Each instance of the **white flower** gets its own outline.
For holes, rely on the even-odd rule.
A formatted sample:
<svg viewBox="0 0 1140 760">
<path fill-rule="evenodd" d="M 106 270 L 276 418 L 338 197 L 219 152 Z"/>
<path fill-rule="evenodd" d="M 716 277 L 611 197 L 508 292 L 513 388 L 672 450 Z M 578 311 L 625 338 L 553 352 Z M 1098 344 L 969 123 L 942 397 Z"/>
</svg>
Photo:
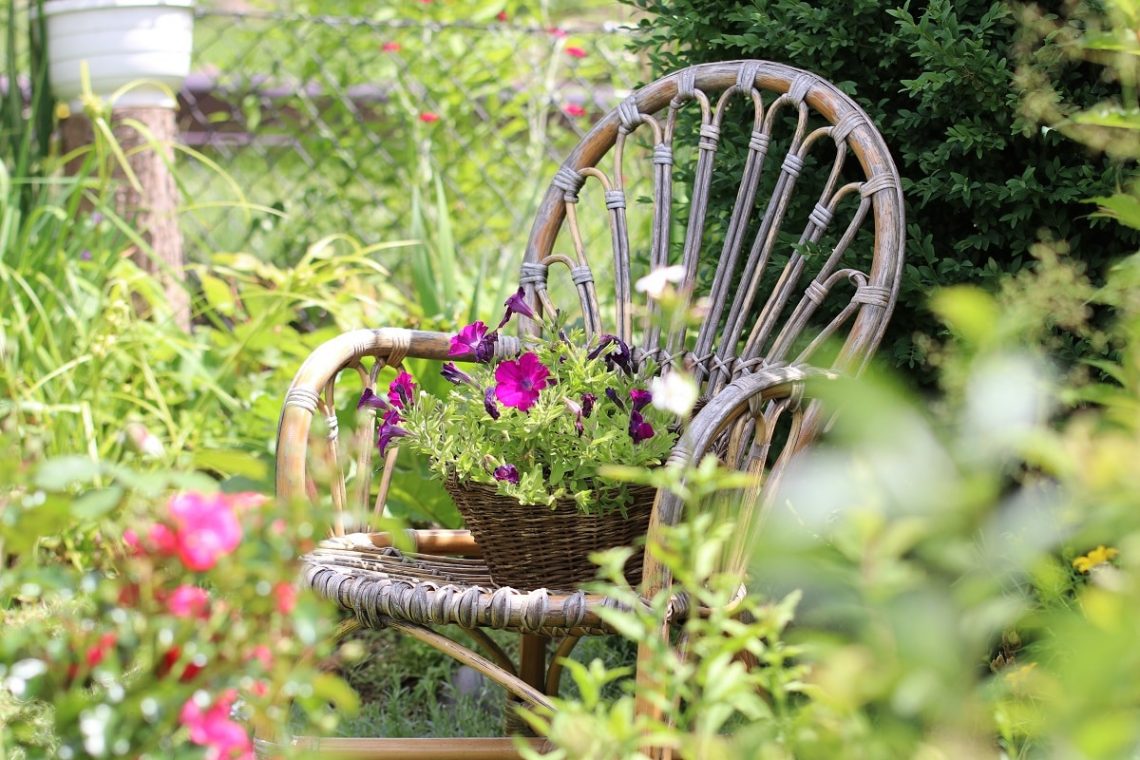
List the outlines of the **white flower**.
<svg viewBox="0 0 1140 760">
<path fill-rule="evenodd" d="M 655 269 L 635 283 L 635 290 L 646 293 L 650 298 L 657 299 L 661 297 L 669 283 L 678 284 L 685 278 L 685 268 L 679 264 Z"/>
<path fill-rule="evenodd" d="M 650 391 L 652 395 L 652 404 L 656 408 L 670 412 L 678 416 L 684 417 L 690 413 L 698 397 L 698 388 L 692 377 L 685 373 L 674 370 L 662 377 L 653 378 L 650 383 Z"/>
</svg>

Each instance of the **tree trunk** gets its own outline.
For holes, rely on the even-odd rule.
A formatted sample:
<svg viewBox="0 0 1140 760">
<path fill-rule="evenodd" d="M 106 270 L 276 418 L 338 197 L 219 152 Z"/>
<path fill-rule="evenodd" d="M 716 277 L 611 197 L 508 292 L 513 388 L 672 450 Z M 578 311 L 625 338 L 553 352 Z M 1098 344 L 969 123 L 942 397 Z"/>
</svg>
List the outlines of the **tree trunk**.
<svg viewBox="0 0 1140 760">
<path fill-rule="evenodd" d="M 141 189 L 137 191 L 118 166 L 115 171 L 114 202 L 117 212 L 139 232 L 154 253 L 136 250 L 132 258 L 140 268 L 156 277 L 163 285 L 169 307 L 176 324 L 185 331 L 190 330 L 190 302 L 185 280 L 185 261 L 177 214 L 179 198 L 172 170 L 174 157 L 173 144 L 177 135 L 175 111 L 169 107 L 117 108 L 112 115 L 112 130 Z M 61 126 L 64 152 L 93 142 L 92 126 L 85 116 L 78 114 L 67 118 Z M 72 160 L 68 168 L 73 173 L 81 159 Z M 142 131 L 128 121 L 139 122 L 146 129 Z"/>
</svg>

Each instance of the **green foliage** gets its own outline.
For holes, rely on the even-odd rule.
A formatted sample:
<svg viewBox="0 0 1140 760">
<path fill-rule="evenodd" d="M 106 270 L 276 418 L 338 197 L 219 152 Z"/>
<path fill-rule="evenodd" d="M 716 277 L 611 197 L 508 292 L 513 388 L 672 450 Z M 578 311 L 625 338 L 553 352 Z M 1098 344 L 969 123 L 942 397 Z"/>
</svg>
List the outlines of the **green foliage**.
<svg viewBox="0 0 1140 760">
<path fill-rule="evenodd" d="M 598 658 L 587 664 L 568 659 L 564 663 L 579 692 L 579 697 L 554 700 L 555 712 L 528 713 L 527 720 L 559 748 L 550 758 L 642 758 L 650 747 L 669 747 L 684 757 L 707 758 L 732 756 L 733 743 L 728 734 L 742 723 L 782 724 L 786 720 L 806 668 L 793 662 L 802 653 L 780 640 L 793 615 L 798 595 L 793 594 L 776 604 L 764 605 L 753 594 L 740 598 L 740 576 L 718 567 L 717 559 L 733 541 L 735 525 L 715 522 L 707 513 L 667 531 L 654 551 L 675 576 L 678 584 L 693 593 L 690 603 L 708 608 L 709 615 L 690 615 L 672 639 L 662 635 L 662 624 L 676 600 L 668 587 L 647 601 L 623 579 L 623 567 L 632 549 L 615 549 L 597 557 L 605 583 L 597 587 L 618 604 L 598 609 L 600 616 L 621 635 L 646 647 L 637 664 L 649 673 L 648 688 L 636 694 L 632 680 L 624 681 L 621 695 L 606 699 L 606 685 L 631 675 L 629 667 L 608 668 Z M 656 720 L 635 711 L 636 696 L 646 697 L 665 719 Z M 538 757 L 534 751 L 523 751 L 527 757 Z M 672 471 L 674 484 L 681 473 Z M 721 474 L 711 470 L 714 480 Z"/>
<path fill-rule="evenodd" d="M 49 461 L 11 484 L 0 525 L 0 543 L 9 553 L 0 586 L 0 619 L 6 631 L 0 646 L 0 748 L 22 748 L 26 757 L 194 757 L 183 707 L 193 700 L 205 705 L 232 690 L 239 698 L 234 710 L 264 738 L 278 740 L 290 730 L 327 731 L 336 724 L 328 705 L 351 714 L 357 699 L 341 680 L 318 669 L 331 650 L 334 617 L 322 602 L 293 590 L 293 561 L 317 533 L 308 510 L 280 508 L 255 494 L 194 493 L 187 497 L 221 504 L 239 520 L 237 547 L 220 553 L 212 566 L 193 566 L 149 538 L 156 523 L 168 524 L 174 508 L 158 506 L 171 487 L 213 489 L 206 476 L 147 474 L 120 467 L 98 469 L 82 458 Z M 77 550 L 76 536 L 88 536 L 98 549 Z M 125 542 L 122 524 L 130 524 L 139 535 Z"/>
<path fill-rule="evenodd" d="M 572 498 L 583 512 L 599 510 L 598 490 L 613 484 L 599 474 L 599 466 L 616 463 L 640 467 L 661 464 L 676 439 L 670 431 L 677 418 L 650 406 L 639 410 L 655 431 L 650 438 L 636 443 L 631 436 L 632 390 L 644 391 L 656 368 L 649 366 L 632 375 L 616 368 L 608 356 L 620 349 L 611 345 L 594 358 L 580 345 L 583 336 L 572 333 L 567 339 L 536 343 L 528 348 L 549 372 L 546 386 L 526 411 L 495 403 L 500 417 L 493 419 L 486 408 L 485 389 L 497 388 L 497 368 L 504 365 L 480 364 L 471 367 L 471 382 L 459 381 L 443 399 L 423 394 L 412 407 L 401 412 L 408 435 L 401 443 L 430 458 L 434 470 L 440 478 L 456 477 L 462 482 L 488 483 L 525 504 L 555 505 L 558 500 Z M 519 483 L 493 478 L 494 469 L 507 465 L 517 467 Z M 595 396 L 592 413 L 586 414 L 582 405 L 586 393 Z M 612 507 L 621 499 L 605 499 L 604 505 Z M 609 391 L 618 401 L 606 397 Z"/>
<path fill-rule="evenodd" d="M 1018 26 L 1006 3 L 989 0 L 882 3 L 871 0 L 825 4 L 794 0 L 629 0 L 652 15 L 642 21 L 639 47 L 647 51 L 658 74 L 703 61 L 762 58 L 802 67 L 831 80 L 863 107 L 881 132 L 898 165 L 907 202 L 907 262 L 898 303 L 884 347 L 892 365 L 907 368 L 929 384 L 931 377 L 912 335 L 938 331 L 925 302 L 934 288 L 968 281 L 994 290 L 1004 274 L 1018 271 L 1030 261 L 1030 249 L 1042 231 L 1068 242 L 1096 279 L 1102 277 L 1109 262 L 1133 249 L 1140 237 L 1088 215 L 1083 198 L 1108 195 L 1132 175 L 1131 168 L 1073 145 L 1055 130 L 1036 128 L 1035 122 L 1019 114 L 1012 57 Z M 1086 106 L 1111 96 L 1112 84 L 1053 43 L 1050 76 L 1056 95 Z M 728 153 L 717 166 L 730 178 L 713 189 L 731 201 L 744 156 Z M 804 194 L 793 200 L 789 218 L 805 218 L 813 199 Z"/>
<path fill-rule="evenodd" d="M 220 130 L 249 133 L 255 144 L 236 150 L 222 144 L 206 149 L 232 172 L 260 205 L 278 212 L 255 212 L 252 223 L 209 203 L 219 195 L 218 186 L 195 167 L 185 178 L 196 199 L 185 226 L 204 248 L 255 250 L 270 262 L 292 262 L 304 246 L 329 233 L 347 231 L 365 242 L 408 237 L 420 243 L 407 255 L 386 260 L 396 277 L 413 283 L 421 312 L 429 317 L 480 316 L 505 298 L 536 206 L 557 165 L 607 105 L 614 82 L 632 82 L 639 76 L 636 58 L 624 51 L 625 36 L 605 33 L 554 35 L 545 31 L 559 26 L 593 27 L 587 14 L 601 2 L 525 2 L 521 0 L 471 0 L 461 3 L 338 4 L 332 17 L 326 4 L 306 1 L 288 4 L 293 13 L 268 18 L 207 14 L 197 22 L 195 67 L 219 72 L 219 90 L 236 108 L 211 114 Z M 587 218 L 586 239 L 609 239 L 604 214 Z M 589 53 L 579 60 L 564 51 L 577 46 Z M 571 116 L 564 109 L 571 104 L 584 108 L 582 115 Z"/>
</svg>

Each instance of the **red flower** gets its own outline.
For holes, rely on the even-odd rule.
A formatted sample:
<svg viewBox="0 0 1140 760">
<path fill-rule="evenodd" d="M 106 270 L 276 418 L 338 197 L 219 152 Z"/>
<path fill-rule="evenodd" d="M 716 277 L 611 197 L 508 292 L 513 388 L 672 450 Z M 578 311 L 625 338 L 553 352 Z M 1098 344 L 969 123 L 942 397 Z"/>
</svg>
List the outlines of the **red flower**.
<svg viewBox="0 0 1140 760">
<path fill-rule="evenodd" d="M 393 41 L 389 41 L 382 44 L 381 49 L 384 52 L 392 53 L 400 51 L 402 46 L 399 42 Z"/>
<path fill-rule="evenodd" d="M 502 9 L 496 16 L 497 20 L 501 22 L 506 22 L 508 19 L 508 15 L 506 11 Z"/>
<path fill-rule="evenodd" d="M 564 106 L 563 110 L 565 114 L 571 117 L 583 117 L 586 113 L 586 109 L 579 105 L 571 103 Z"/>
<path fill-rule="evenodd" d="M 93 668 L 100 664 L 105 658 L 106 654 L 114 647 L 117 642 L 117 635 L 114 633 L 105 633 L 99 639 L 96 644 L 89 648 L 86 653 L 86 663 L 89 668 Z"/>
<path fill-rule="evenodd" d="M 279 582 L 274 588 L 273 592 L 275 597 L 277 610 L 283 615 L 288 615 L 293 611 L 296 605 L 297 591 L 293 585 L 286 582 Z"/>
<path fill-rule="evenodd" d="M 156 669 L 156 673 L 159 678 L 164 678 L 170 673 L 181 657 L 181 650 L 179 646 L 175 645 L 166 651 Z M 179 682 L 186 683 L 191 681 L 203 670 L 203 666 L 191 661 L 185 667 L 179 677 Z"/>
<path fill-rule="evenodd" d="M 426 123 L 433 123 L 439 121 L 440 117 L 437 113 L 431 112 L 423 112 L 419 114 L 419 121 Z"/>
<path fill-rule="evenodd" d="M 580 59 L 585 58 L 588 54 L 583 48 L 575 46 L 570 46 L 565 49 L 566 54 L 574 58 Z"/>
<path fill-rule="evenodd" d="M 525 412 L 537 401 L 540 391 L 548 385 L 549 371 L 533 352 L 526 352 L 515 361 L 504 361 L 496 367 L 495 377 L 498 382 L 495 389 L 496 398 L 506 406 L 513 407 Z"/>
</svg>

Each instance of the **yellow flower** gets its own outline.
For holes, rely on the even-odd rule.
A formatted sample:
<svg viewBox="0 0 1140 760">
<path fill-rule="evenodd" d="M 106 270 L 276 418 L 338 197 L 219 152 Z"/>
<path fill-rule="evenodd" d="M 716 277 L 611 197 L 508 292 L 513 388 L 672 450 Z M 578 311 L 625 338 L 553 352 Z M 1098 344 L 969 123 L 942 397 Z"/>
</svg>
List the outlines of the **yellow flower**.
<svg viewBox="0 0 1140 760">
<path fill-rule="evenodd" d="M 1088 573 L 1092 568 L 1105 563 L 1116 557 L 1119 553 L 1116 548 L 1101 545 L 1096 548 L 1081 556 L 1073 560 L 1072 564 L 1080 573 Z"/>
</svg>

